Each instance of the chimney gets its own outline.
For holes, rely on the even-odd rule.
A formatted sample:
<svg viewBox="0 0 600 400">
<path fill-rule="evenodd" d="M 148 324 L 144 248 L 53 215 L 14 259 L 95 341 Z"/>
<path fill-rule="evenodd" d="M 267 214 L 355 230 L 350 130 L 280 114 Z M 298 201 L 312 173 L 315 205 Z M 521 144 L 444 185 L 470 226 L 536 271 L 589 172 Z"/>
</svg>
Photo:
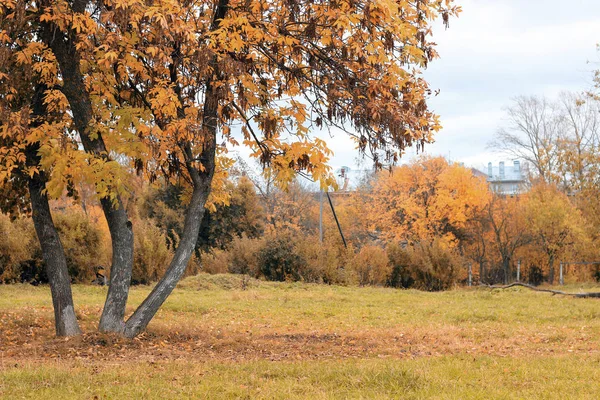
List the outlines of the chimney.
<svg viewBox="0 0 600 400">
<path fill-rule="evenodd" d="M 505 177 L 505 168 L 504 170 L 505 165 L 504 162 L 500 162 L 499 165 L 499 175 L 501 179 Z"/>
<path fill-rule="evenodd" d="M 492 164 L 490 161 L 488 164 L 488 174 L 489 178 L 492 178 L 493 176 L 493 169 Z"/>
</svg>

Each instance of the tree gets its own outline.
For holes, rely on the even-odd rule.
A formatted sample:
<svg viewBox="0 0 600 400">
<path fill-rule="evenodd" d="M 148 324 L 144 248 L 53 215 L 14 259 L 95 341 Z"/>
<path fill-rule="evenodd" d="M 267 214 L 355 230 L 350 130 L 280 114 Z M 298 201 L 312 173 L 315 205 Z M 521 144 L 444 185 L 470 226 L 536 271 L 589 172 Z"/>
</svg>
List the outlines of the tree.
<svg viewBox="0 0 600 400">
<path fill-rule="evenodd" d="M 547 257 L 549 271 L 548 276 L 548 282 L 553 284 L 555 273 L 555 261 L 564 251 L 566 247 L 572 245 L 583 236 L 583 224 L 580 213 L 571 203 L 568 198 L 555 187 L 543 184 L 538 184 L 527 194 L 525 212 L 529 230 Z"/>
<path fill-rule="evenodd" d="M 489 263 L 492 250 L 493 236 L 489 216 L 489 209 L 490 205 L 489 202 L 484 208 L 468 222 L 468 232 L 469 238 L 465 245 L 464 251 L 466 256 L 479 264 L 479 281 L 483 283 L 488 281 L 488 270 L 486 270 L 486 264 Z M 487 201 L 491 201 L 490 197 Z"/>
<path fill-rule="evenodd" d="M 561 119 L 557 112 L 557 107 L 545 98 L 541 98 L 533 96 L 521 96 L 514 99 L 512 105 L 506 108 L 508 126 L 499 130 L 495 139 L 489 144 L 493 147 L 508 154 L 517 159 L 523 160 L 532 166 L 536 177 L 545 182 L 554 182 L 556 178 L 557 148 L 557 138 L 561 133 Z"/>
<path fill-rule="evenodd" d="M 485 181 L 473 175 L 470 170 L 457 164 L 449 164 L 444 158 L 429 158 L 423 157 L 410 164 L 395 169 L 392 174 L 381 172 L 374 183 L 370 210 L 371 220 L 383 238 L 396 241 L 407 241 L 411 243 L 431 241 L 436 238 L 441 238 L 449 247 L 457 247 L 468 238 L 468 223 L 485 208 L 489 197 L 488 185 Z"/>
<path fill-rule="evenodd" d="M 51 284 L 51 292 L 55 318 L 55 328 L 58 335 L 75 335 L 81 333 L 75 314 L 66 259 L 61 241 L 51 216 L 47 192 L 51 187 L 49 183 L 49 173 L 40 168 L 41 154 L 47 149 L 42 146 L 44 142 L 55 140 L 54 134 L 65 127 L 65 119 L 58 113 L 60 105 L 43 97 L 54 78 L 52 71 L 44 70 L 44 64 L 50 55 L 42 53 L 39 70 L 27 64 L 21 67 L 21 61 L 26 55 L 18 49 L 18 40 L 16 46 L 6 46 L 3 67 L 12 73 L 7 74 L 0 70 L 0 81 L 2 88 L 0 99 L 0 155 L 1 164 L 0 179 L 3 188 L 2 211 L 14 214 L 31 211 L 35 229 L 41 245 L 48 278 Z M 24 22 L 16 18 L 8 21 L 2 17 L 2 25 L 7 27 L 9 32 Z M 10 38 L 3 29 L 0 39 L 5 44 Z M 34 32 L 25 32 L 24 40 L 30 39 Z M 22 199 L 29 194 L 29 204 Z M 67 182 L 70 177 L 63 177 Z"/>
<path fill-rule="evenodd" d="M 215 2 L 165 0 L 154 2 L 111 0 L 105 1 L 0 1 L 2 41 L 12 45 L 8 58 L 42 73 L 25 81 L 50 81 L 43 101 L 61 108 L 65 129 L 54 129 L 52 137 L 40 137 L 39 167 L 48 175 L 48 195 L 58 197 L 71 182 L 93 181 L 111 232 L 113 256 L 109 290 L 99 329 L 134 336 L 143 331 L 183 274 L 194 249 L 206 203 L 209 198 L 215 175 L 224 170 L 226 146 L 239 144 L 231 130 L 232 122 L 241 121 L 243 142 L 285 188 L 298 172 L 306 173 L 326 187 L 335 183 L 327 163 L 330 153 L 324 141 L 309 134 L 312 128 L 342 126 L 357 142 L 359 152 L 370 154 L 376 167 L 396 162 L 405 146 L 427 143 L 439 126 L 437 118 L 427 107 L 428 84 L 418 75 L 437 55 L 427 35 L 431 21 L 440 15 L 445 22 L 459 11 L 452 1 L 422 0 L 413 3 L 331 2 L 274 2 L 220 0 Z M 179 244 L 164 276 L 126 323 L 123 319 L 131 275 L 133 236 L 130 222 L 120 199 L 132 171 L 138 171 L 153 180 L 160 174 L 186 182 L 187 211 Z M 11 107 L 25 116 L 22 125 L 29 123 L 29 109 L 5 98 Z M 20 147 L 10 147 L 20 160 Z M 4 78 L 10 70 L 3 64 L 1 70 Z M 22 168 L 18 163 L 10 163 L 9 169 Z"/>
<path fill-rule="evenodd" d="M 512 261 L 516 251 L 522 247 L 530 243 L 532 239 L 527 228 L 525 216 L 520 201 L 520 197 L 505 197 L 494 194 L 487 208 L 488 218 L 493 234 L 494 239 L 493 244 L 501 259 L 502 273 L 503 283 L 508 284 Z"/>
</svg>

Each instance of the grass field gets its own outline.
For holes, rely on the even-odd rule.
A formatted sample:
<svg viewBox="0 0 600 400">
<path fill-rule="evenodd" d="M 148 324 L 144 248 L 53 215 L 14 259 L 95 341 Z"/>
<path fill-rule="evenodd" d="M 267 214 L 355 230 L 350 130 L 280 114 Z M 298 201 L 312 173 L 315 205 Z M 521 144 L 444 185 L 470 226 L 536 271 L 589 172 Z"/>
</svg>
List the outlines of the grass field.
<svg viewBox="0 0 600 400">
<path fill-rule="evenodd" d="M 80 322 L 86 333 L 80 338 L 54 339 L 49 288 L 24 285 L 0 286 L 0 398 L 158 398 L 313 398 L 395 398 L 418 399 L 511 398 L 538 399 L 598 398 L 600 391 L 600 300 L 567 298 L 518 288 L 506 290 L 463 289 L 434 293 L 377 288 L 353 288 L 299 284 L 279 284 L 254 281 L 243 291 L 238 276 L 199 276 L 186 279 L 169 299 L 145 333 L 133 341 L 95 332 L 106 288 L 74 285 L 74 294 Z M 130 295 L 131 311 L 149 291 L 150 287 L 135 287 Z"/>
</svg>

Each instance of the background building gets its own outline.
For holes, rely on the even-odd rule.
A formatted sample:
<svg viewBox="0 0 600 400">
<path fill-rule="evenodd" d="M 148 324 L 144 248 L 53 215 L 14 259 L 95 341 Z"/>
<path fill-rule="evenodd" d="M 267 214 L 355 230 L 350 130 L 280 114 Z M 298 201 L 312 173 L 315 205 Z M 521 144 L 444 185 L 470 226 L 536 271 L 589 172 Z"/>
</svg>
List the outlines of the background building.
<svg viewBox="0 0 600 400">
<path fill-rule="evenodd" d="M 526 191 L 526 178 L 523 172 L 520 161 L 516 160 L 511 164 L 506 164 L 502 161 L 495 167 L 490 161 L 487 166 L 487 171 L 483 172 L 478 170 L 476 175 L 485 175 L 488 182 L 492 190 L 496 193 L 504 195 L 516 195 Z"/>
</svg>

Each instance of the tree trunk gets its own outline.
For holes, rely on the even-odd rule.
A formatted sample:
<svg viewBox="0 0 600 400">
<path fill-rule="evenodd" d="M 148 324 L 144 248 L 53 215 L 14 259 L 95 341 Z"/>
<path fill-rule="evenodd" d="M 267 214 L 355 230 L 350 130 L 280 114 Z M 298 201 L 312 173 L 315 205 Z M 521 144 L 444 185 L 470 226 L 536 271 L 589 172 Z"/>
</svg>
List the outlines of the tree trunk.
<svg viewBox="0 0 600 400">
<path fill-rule="evenodd" d="M 102 198 L 101 203 L 108 225 L 111 237 L 112 251 L 112 264 L 110 273 L 109 288 L 103 311 L 100 319 L 99 328 L 100 332 L 113 332 L 122 333 L 125 327 L 124 322 L 125 312 L 131 281 L 132 274 L 134 245 L 132 225 L 128 217 L 120 198 L 117 198 L 117 206 L 114 205 L 110 199 Z"/>
<path fill-rule="evenodd" d="M 200 228 L 205 210 L 204 207 L 210 191 L 215 169 L 216 143 L 218 120 L 218 97 L 210 81 L 208 80 L 203 111 L 203 125 L 204 139 L 199 159 L 202 163 L 202 173 L 194 165 L 193 159 L 195 159 L 190 142 L 182 146 L 187 170 L 193 183 L 193 193 L 185 218 L 183 233 L 178 247 L 168 269 L 163 277 L 148 296 L 127 321 L 125 327 L 125 336 L 133 338 L 145 329 L 163 303 L 172 292 L 184 273 L 197 243 Z M 215 71 L 217 70 L 216 59 L 212 59 L 211 65 Z M 225 7 L 216 13 L 223 18 Z"/>
<path fill-rule="evenodd" d="M 45 192 L 46 186 L 46 177 L 44 172 L 40 171 L 28 177 L 28 185 L 32 210 L 32 218 L 41 249 L 50 286 L 55 318 L 55 328 L 57 336 L 73 336 L 81 334 L 75 314 L 71 288 L 71 283 L 64 250 L 52 218 L 47 196 Z M 38 84 L 32 103 L 33 117 L 43 117 L 45 110 L 43 103 L 43 97 L 46 87 Z M 26 162 L 29 167 L 38 166 L 40 161 L 38 154 L 39 148 L 39 143 L 33 143 L 26 148 Z M 34 119 L 32 125 L 39 125 L 40 121 Z"/>
<path fill-rule="evenodd" d="M 186 162 L 187 169 L 193 184 L 193 194 L 185 218 L 183 233 L 178 247 L 168 269 L 163 277 L 148 296 L 128 320 L 125 327 L 125 336 L 133 338 L 145 329 L 163 303 L 172 292 L 183 275 L 195 248 L 197 241 L 204 213 L 204 207 L 210 191 L 215 168 L 217 126 L 218 122 L 218 99 L 210 81 L 207 84 L 203 114 L 203 129 L 205 138 L 199 159 L 202 163 L 203 168 L 202 172 L 195 168 L 193 162 L 194 157 L 190 142 L 182 148 Z M 211 64 L 216 71 L 216 60 L 213 59 Z"/>
<path fill-rule="evenodd" d="M 554 266 L 554 256 L 549 256 L 549 268 L 548 279 L 548 283 L 553 284 L 555 275 Z"/>
<path fill-rule="evenodd" d="M 37 172 L 29 181 L 28 185 L 31 199 L 33 221 L 40 244 L 50 285 L 55 317 L 56 336 L 70 336 L 79 335 L 81 332 L 75 315 L 71 287 L 71 281 L 69 276 L 63 247 L 52 219 L 47 197 L 44 193 L 45 187 L 45 179 Z"/>
<path fill-rule="evenodd" d="M 132 227 L 119 195 L 114 202 L 108 197 L 101 199 L 102 208 L 110 230 L 112 246 L 112 265 L 110 271 L 110 284 L 99 326 L 100 331 L 122 333 L 124 328 L 124 316 L 131 280 L 133 260 L 133 247 L 134 243 Z M 63 86 L 62 90 L 69 102 L 73 115 L 74 124 L 78 131 L 85 151 L 99 157 L 108 159 L 108 152 L 99 131 L 94 134 L 90 130 L 90 123 L 92 119 L 92 106 L 90 96 L 86 89 L 80 67 L 81 59 L 77 50 L 74 36 L 62 32 L 54 26 L 49 24 L 43 24 L 43 40 L 52 50 L 57 59 L 63 79 Z M 80 13 L 84 11 L 88 1 L 80 1 L 73 5 L 73 12 Z"/>
<path fill-rule="evenodd" d="M 193 190 L 192 198 L 187 211 L 182 238 L 168 269 L 163 277 L 154 288 L 148 296 L 128 320 L 125 325 L 125 336 L 133 338 L 145 329 L 163 303 L 172 292 L 183 275 L 195 248 L 196 243 L 204 211 L 204 207 L 208 194 L 207 188 L 198 187 Z"/>
<path fill-rule="evenodd" d="M 504 257 L 503 260 L 503 280 L 505 285 L 508 284 L 509 280 L 510 270 L 510 258 Z"/>
<path fill-rule="evenodd" d="M 484 283 L 487 282 L 485 266 L 485 261 L 479 261 L 479 279 L 480 283 Z"/>
</svg>

